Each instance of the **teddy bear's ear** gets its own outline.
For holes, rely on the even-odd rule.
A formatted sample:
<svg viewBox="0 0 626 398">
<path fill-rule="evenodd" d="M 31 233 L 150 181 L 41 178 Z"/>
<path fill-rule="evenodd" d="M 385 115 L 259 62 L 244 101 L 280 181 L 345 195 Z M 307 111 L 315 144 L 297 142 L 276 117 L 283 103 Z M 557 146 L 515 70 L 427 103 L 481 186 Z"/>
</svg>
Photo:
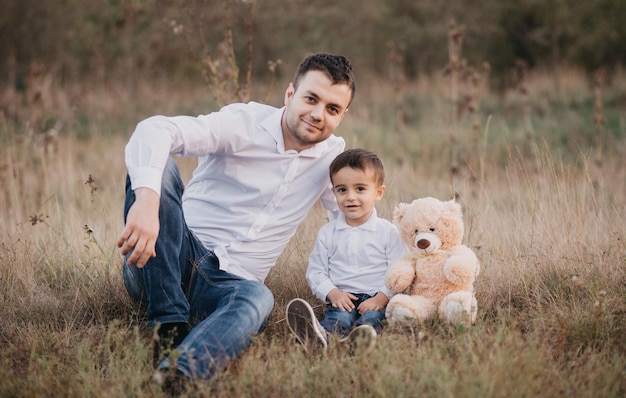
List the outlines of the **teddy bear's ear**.
<svg viewBox="0 0 626 398">
<path fill-rule="evenodd" d="M 447 210 L 453 218 L 462 218 L 462 208 L 460 204 L 453 199 L 452 200 L 445 202 Z"/>
<path fill-rule="evenodd" d="M 393 223 L 395 224 L 399 224 L 404 216 L 405 212 L 409 205 L 408 203 L 400 203 L 395 207 L 393 215 Z"/>
</svg>

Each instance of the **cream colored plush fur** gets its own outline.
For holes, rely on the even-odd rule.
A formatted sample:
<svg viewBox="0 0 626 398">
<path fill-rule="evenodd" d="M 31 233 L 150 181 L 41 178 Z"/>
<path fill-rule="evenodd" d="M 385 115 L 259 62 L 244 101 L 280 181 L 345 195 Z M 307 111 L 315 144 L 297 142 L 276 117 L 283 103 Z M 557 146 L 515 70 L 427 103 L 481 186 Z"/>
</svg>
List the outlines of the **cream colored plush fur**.
<svg viewBox="0 0 626 398">
<path fill-rule="evenodd" d="M 385 280 L 387 287 L 397 294 L 392 297 L 386 309 L 386 316 L 392 322 L 401 322 L 412 319 L 424 320 L 437 314 L 440 318 L 452 323 L 474 323 L 477 312 L 477 303 L 473 289 L 473 283 L 480 270 L 478 259 L 473 251 L 461 243 L 464 231 L 461 206 L 452 200 L 444 202 L 434 198 L 419 198 L 409 204 L 399 203 L 394 212 L 393 221 L 397 226 L 400 234 L 409 251 L 388 269 Z"/>
</svg>

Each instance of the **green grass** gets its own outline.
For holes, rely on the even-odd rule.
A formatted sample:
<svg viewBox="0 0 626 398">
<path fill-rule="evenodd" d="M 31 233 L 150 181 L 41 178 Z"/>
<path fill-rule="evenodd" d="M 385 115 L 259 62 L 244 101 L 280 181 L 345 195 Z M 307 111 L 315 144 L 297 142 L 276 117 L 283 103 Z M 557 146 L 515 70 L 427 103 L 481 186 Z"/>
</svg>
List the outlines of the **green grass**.
<svg viewBox="0 0 626 398">
<path fill-rule="evenodd" d="M 295 296 L 311 301 L 321 316 L 322 307 L 303 280 L 307 258 L 323 217 L 319 208 L 312 211 L 266 280 L 277 301 L 267 326 L 248 350 L 220 375 L 189 390 L 188 396 L 261 397 L 415 397 L 620 397 L 626 395 L 626 190 L 626 145 L 624 141 L 624 106 L 617 92 L 606 92 L 610 124 L 599 130 L 589 120 L 591 91 L 575 91 L 579 99 L 570 101 L 567 91 L 547 102 L 531 91 L 530 98 L 535 108 L 543 107 L 543 114 L 534 113 L 532 120 L 537 136 L 529 142 L 522 117 L 515 99 L 488 97 L 483 101 L 491 106 L 477 114 L 481 122 L 477 140 L 472 136 L 469 119 L 460 119 L 458 126 L 449 126 L 449 112 L 440 90 L 415 88 L 408 105 L 420 111 L 406 120 L 405 144 L 399 148 L 390 107 L 394 93 L 380 92 L 372 84 L 373 97 L 364 88 L 340 129 L 349 146 L 364 146 L 379 152 L 386 164 L 388 190 L 378 208 L 381 215 L 390 219 L 395 204 L 425 195 L 447 199 L 456 194 L 463 206 L 466 226 L 465 242 L 477 252 L 482 268 L 475 286 L 479 305 L 478 320 L 472 328 L 453 327 L 435 319 L 402 327 L 391 325 L 381 334 L 373 352 L 352 356 L 333 343 L 326 356 L 308 357 L 289 335 L 283 315 L 286 303 Z M 3 146 L 0 151 L 0 333 L 0 397 L 70 396 L 119 397 L 155 397 L 164 395 L 152 381 L 151 338 L 142 309 L 127 297 L 121 278 L 121 258 L 114 245 L 121 228 L 124 175 L 123 148 L 133 127 L 119 121 L 139 120 L 148 114 L 114 95 L 98 90 L 97 98 L 86 95 L 75 120 L 69 120 L 56 142 L 56 149 L 43 153 L 40 136 L 23 132 L 24 121 L 0 123 Z M 190 108 L 194 98 L 203 104 L 206 92 L 171 92 L 174 97 L 157 105 L 167 114 Z M 458 175 L 450 175 L 450 130 L 457 129 L 462 162 Z M 137 102 L 154 102 L 161 92 L 141 89 Z M 180 160 L 183 175 L 188 179 L 194 161 Z M 613 141 L 598 154 L 596 143 L 613 136 Z M 48 108 L 53 118 L 65 109 Z"/>
</svg>

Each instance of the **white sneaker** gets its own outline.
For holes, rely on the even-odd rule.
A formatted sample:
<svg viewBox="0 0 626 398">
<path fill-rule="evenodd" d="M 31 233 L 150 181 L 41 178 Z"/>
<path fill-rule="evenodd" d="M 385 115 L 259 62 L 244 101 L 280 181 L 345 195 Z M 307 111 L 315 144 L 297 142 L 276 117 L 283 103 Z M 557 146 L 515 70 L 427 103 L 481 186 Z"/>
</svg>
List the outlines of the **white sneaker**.
<svg viewBox="0 0 626 398">
<path fill-rule="evenodd" d="M 286 308 L 286 315 L 287 323 L 291 331 L 296 337 L 299 342 L 303 345 L 306 351 L 311 353 L 315 352 L 326 351 L 328 345 L 327 340 L 327 335 L 325 330 L 318 321 L 312 308 L 307 302 L 299 298 L 295 298 L 289 302 Z"/>
<path fill-rule="evenodd" d="M 345 346 L 352 355 L 356 354 L 357 350 L 362 352 L 366 352 L 375 347 L 377 335 L 376 330 L 371 325 L 366 324 L 360 325 L 351 330 L 348 335 L 340 340 L 340 343 Z"/>
</svg>

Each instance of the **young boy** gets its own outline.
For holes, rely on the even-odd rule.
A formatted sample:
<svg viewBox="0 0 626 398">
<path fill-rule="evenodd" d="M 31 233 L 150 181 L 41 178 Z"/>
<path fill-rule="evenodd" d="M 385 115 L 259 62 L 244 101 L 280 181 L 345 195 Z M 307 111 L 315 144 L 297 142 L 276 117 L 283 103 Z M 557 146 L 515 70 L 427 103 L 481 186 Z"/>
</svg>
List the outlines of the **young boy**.
<svg viewBox="0 0 626 398">
<path fill-rule="evenodd" d="M 325 316 L 319 323 L 310 305 L 298 297 L 289 303 L 286 310 L 288 326 L 307 351 L 316 347 L 324 351 L 327 347 L 327 334 L 331 333 L 343 337 L 342 341 L 360 339 L 364 346 L 372 346 L 385 318 L 385 308 L 392 293 L 384 286 L 385 274 L 389 266 L 406 252 L 406 248 L 398 234 L 396 227 L 390 222 L 377 216 L 375 205 L 383 196 L 385 189 L 383 164 L 376 154 L 363 149 L 350 149 L 340 154 L 332 162 L 329 169 L 332 188 L 341 213 L 339 217 L 320 228 L 314 248 L 309 258 L 306 278 L 315 296 L 327 304 Z"/>
</svg>

